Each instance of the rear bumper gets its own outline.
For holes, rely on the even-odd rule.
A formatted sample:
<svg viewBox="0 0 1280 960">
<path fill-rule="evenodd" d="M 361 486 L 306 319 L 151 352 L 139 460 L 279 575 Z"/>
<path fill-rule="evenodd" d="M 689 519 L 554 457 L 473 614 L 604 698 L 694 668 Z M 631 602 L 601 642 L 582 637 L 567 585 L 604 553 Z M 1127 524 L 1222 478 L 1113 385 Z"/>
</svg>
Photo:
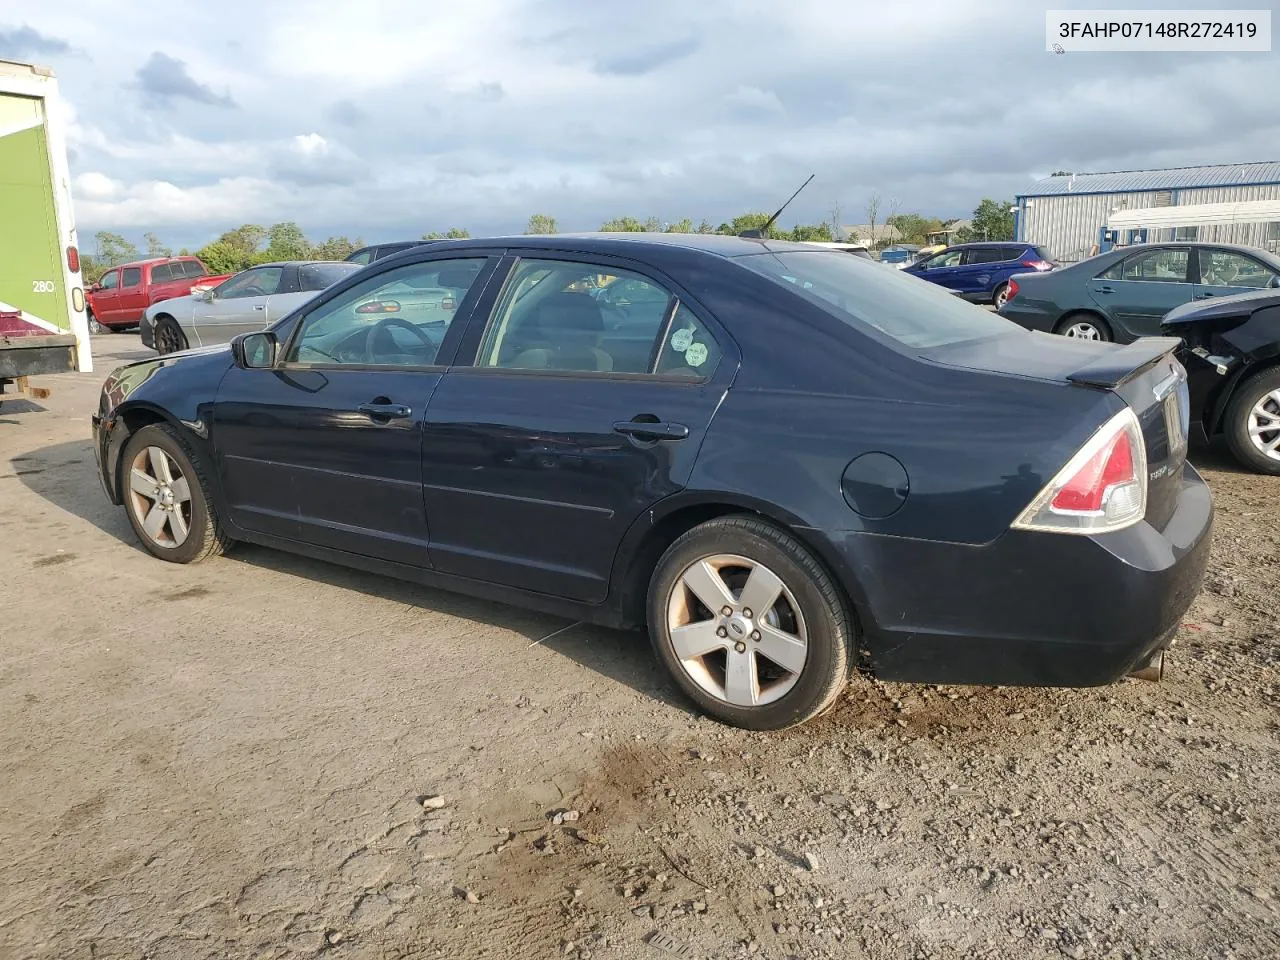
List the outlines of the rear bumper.
<svg viewBox="0 0 1280 960">
<path fill-rule="evenodd" d="M 144 346 L 151 349 L 155 349 L 154 336 L 154 324 L 152 320 L 144 314 L 139 323 L 139 332 L 141 341 Z"/>
<path fill-rule="evenodd" d="M 1209 488 L 1188 463 L 1175 511 L 1162 531 L 1143 523 L 1125 530 L 1096 537 L 1011 531 L 990 544 L 975 546 L 849 534 L 838 546 L 848 569 L 860 571 L 854 594 L 864 596 L 864 641 L 874 672 L 882 679 L 938 683 L 1077 687 L 1103 685 L 1119 679 L 1168 643 L 1201 585 L 1210 549 L 1213 508 Z"/>
<path fill-rule="evenodd" d="M 1053 333 L 1059 313 L 1022 301 L 1015 300 L 1006 303 L 997 313 L 1001 316 L 1029 330 Z"/>
</svg>

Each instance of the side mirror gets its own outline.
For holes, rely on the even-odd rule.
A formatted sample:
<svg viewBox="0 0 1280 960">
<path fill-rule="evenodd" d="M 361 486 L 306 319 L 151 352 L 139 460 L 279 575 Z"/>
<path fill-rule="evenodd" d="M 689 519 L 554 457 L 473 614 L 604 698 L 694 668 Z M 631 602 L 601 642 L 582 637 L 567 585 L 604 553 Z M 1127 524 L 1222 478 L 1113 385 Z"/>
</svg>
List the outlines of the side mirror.
<svg viewBox="0 0 1280 960">
<path fill-rule="evenodd" d="M 278 344 L 274 334 L 265 331 L 245 334 L 235 337 L 231 342 L 232 355 L 236 364 L 243 369 L 263 369 L 275 366 Z"/>
</svg>

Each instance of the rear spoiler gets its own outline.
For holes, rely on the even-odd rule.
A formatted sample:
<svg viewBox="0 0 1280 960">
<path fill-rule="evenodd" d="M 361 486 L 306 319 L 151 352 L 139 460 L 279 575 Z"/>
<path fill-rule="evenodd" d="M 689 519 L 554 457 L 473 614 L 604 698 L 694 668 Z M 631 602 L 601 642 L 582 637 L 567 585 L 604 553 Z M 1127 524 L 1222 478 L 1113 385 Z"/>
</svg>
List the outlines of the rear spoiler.
<svg viewBox="0 0 1280 960">
<path fill-rule="evenodd" d="M 1114 389 L 1145 371 L 1178 348 L 1182 341 L 1174 337 L 1146 337 L 1107 353 L 1067 376 L 1067 380 L 1075 384 L 1110 389 Z"/>
</svg>

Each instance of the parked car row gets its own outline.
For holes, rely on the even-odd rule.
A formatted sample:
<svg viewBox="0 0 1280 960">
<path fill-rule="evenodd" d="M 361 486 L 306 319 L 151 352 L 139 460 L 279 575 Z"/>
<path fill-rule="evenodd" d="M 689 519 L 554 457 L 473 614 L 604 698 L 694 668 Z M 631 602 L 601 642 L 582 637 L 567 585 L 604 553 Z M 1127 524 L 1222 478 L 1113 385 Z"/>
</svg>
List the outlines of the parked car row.
<svg viewBox="0 0 1280 960">
<path fill-rule="evenodd" d="M 656 655 L 693 703 L 724 722 L 768 730 L 807 721 L 835 704 L 855 666 L 888 680 L 1080 686 L 1158 672 L 1164 649 L 1199 587 L 1208 557 L 1213 510 L 1209 489 L 1186 457 L 1191 400 L 1176 338 L 1145 338 L 1126 346 L 1032 333 L 937 286 L 863 258 L 808 245 L 730 237 L 651 234 L 630 238 L 533 236 L 442 242 L 374 260 L 230 343 L 125 365 L 107 378 L 93 422 L 102 483 L 152 555 L 189 564 L 244 540 L 587 621 L 647 628 Z M 188 339 L 206 337 L 193 318 Z"/>
<path fill-rule="evenodd" d="M 138 327 L 148 307 L 161 301 L 188 295 L 194 286 L 214 286 L 227 279 L 229 275 L 211 275 L 204 263 L 194 256 L 154 258 L 125 264 L 109 269 L 86 291 L 86 308 L 91 332 L 96 333 Z"/>
</svg>

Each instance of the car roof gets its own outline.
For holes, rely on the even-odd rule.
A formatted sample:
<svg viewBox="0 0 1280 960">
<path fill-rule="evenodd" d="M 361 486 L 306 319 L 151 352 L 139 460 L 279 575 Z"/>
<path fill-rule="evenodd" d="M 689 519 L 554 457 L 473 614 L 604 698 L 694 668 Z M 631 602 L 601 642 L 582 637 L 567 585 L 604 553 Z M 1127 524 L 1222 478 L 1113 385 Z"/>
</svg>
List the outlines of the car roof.
<svg viewBox="0 0 1280 960">
<path fill-rule="evenodd" d="M 519 246 L 563 251 L 631 256 L 646 249 L 656 252 L 681 249 L 703 253 L 728 259 L 767 252 L 819 252 L 812 243 L 755 239 L 713 234 L 684 234 L 649 232 L 623 233 L 589 232 L 581 233 L 518 235 L 438 241 L 448 249 L 486 247 Z"/>
<path fill-rule="evenodd" d="M 1003 241 L 978 241 L 952 244 L 944 248 L 947 250 L 975 248 L 980 248 L 1014 246 L 1034 246 L 1034 242 L 1028 241 L 1005 240 Z"/>
<path fill-rule="evenodd" d="M 108 270 L 120 268 L 135 267 L 139 267 L 150 264 L 160 264 L 175 261 L 184 261 L 199 260 L 195 255 L 178 255 L 176 256 L 146 258 L 115 265 L 107 268 Z"/>
</svg>

